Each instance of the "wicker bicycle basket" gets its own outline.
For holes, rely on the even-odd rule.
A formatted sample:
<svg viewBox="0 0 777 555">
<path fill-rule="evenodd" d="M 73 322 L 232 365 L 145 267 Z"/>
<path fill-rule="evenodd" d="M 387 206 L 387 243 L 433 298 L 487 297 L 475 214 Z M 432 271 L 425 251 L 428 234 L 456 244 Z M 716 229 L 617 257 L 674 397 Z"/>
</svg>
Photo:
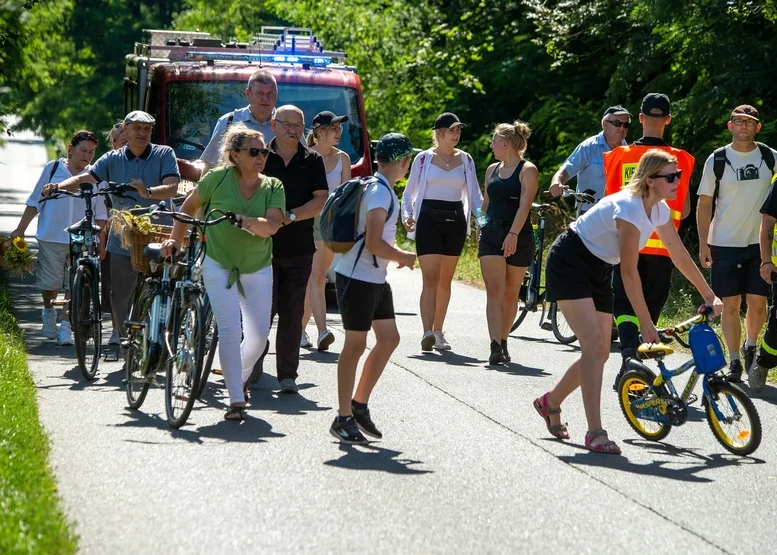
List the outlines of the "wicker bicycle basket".
<svg viewBox="0 0 777 555">
<path fill-rule="evenodd" d="M 169 237 L 172 230 L 172 226 L 154 225 L 154 232 L 150 233 L 144 233 L 134 229 L 125 229 L 125 240 L 129 245 L 132 269 L 138 272 L 147 274 L 151 273 L 149 264 L 149 260 L 143 253 L 146 246 L 152 243 L 160 243 Z"/>
</svg>

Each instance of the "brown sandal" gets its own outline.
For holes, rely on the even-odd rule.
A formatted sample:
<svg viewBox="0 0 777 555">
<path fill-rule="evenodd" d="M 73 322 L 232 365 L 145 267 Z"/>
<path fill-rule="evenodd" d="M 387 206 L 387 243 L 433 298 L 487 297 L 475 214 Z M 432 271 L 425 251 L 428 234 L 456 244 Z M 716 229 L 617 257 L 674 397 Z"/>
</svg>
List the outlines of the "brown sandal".
<svg viewBox="0 0 777 555">
<path fill-rule="evenodd" d="M 534 400 L 533 405 L 535 409 L 545 421 L 549 433 L 558 439 L 569 439 L 570 437 L 567 428 L 567 423 L 551 424 L 550 417 L 553 414 L 561 414 L 561 408 L 551 408 L 548 402 L 548 392 L 541 397 Z"/>
<path fill-rule="evenodd" d="M 224 416 L 224 420 L 235 421 L 242 421 L 244 418 L 246 410 L 246 406 L 241 406 L 231 405 L 227 410 Z"/>
</svg>

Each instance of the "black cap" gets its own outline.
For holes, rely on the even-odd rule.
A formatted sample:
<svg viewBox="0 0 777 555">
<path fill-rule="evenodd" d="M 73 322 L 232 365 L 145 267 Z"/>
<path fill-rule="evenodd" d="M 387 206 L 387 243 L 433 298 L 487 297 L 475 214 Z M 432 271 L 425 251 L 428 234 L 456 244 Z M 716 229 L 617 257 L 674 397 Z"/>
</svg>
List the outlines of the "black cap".
<svg viewBox="0 0 777 555">
<path fill-rule="evenodd" d="M 312 123 L 312 128 L 316 128 L 322 125 L 328 125 L 336 123 L 340 123 L 348 121 L 348 116 L 336 116 L 333 112 L 329 111 L 324 111 L 319 113 L 313 118 Z"/>
<path fill-rule="evenodd" d="M 605 117 L 611 115 L 628 115 L 629 117 L 633 117 L 631 113 L 621 105 L 615 105 L 607 108 L 603 115 Z"/>
<path fill-rule="evenodd" d="M 670 115 L 670 101 L 667 95 L 660 93 L 648 93 L 643 99 L 641 106 L 641 113 L 648 116 L 657 117 L 665 117 Z"/>
<path fill-rule="evenodd" d="M 460 122 L 459 118 L 454 113 L 446 112 L 437 117 L 434 123 L 433 129 L 448 129 L 458 127 L 466 127 L 466 125 Z"/>
<path fill-rule="evenodd" d="M 412 156 L 414 152 L 412 144 L 408 137 L 402 134 L 396 133 L 389 133 L 380 138 L 376 146 L 376 156 L 379 161 L 392 162 L 396 162 Z"/>
</svg>

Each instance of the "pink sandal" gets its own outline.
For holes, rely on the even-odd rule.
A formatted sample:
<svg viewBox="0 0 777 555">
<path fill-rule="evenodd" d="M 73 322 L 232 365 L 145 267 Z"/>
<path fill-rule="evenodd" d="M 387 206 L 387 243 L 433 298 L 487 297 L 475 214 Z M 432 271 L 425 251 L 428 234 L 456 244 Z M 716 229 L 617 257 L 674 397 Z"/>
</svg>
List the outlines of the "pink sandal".
<svg viewBox="0 0 777 555">
<path fill-rule="evenodd" d="M 548 402 L 548 393 L 547 393 L 533 401 L 534 408 L 545 421 L 549 433 L 558 439 L 569 439 L 570 437 L 567 428 L 567 424 L 551 424 L 550 417 L 553 414 L 561 414 L 561 408 L 551 408 Z"/>
<path fill-rule="evenodd" d="M 603 428 L 586 433 L 585 440 L 585 448 L 591 451 L 599 453 L 619 455 L 621 454 L 621 449 L 614 441 L 609 440 L 607 432 Z M 591 443 L 595 438 L 603 436 L 607 440 L 602 443 L 595 445 Z"/>
</svg>

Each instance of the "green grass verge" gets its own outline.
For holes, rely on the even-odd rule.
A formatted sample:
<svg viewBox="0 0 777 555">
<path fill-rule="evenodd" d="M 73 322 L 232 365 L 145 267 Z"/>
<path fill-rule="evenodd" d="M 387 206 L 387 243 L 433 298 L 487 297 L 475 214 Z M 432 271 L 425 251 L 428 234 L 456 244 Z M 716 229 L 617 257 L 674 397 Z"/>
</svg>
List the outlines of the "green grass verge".
<svg viewBox="0 0 777 555">
<path fill-rule="evenodd" d="M 39 421 L 35 387 L 28 368 L 21 332 L 14 317 L 6 280 L 0 277 L 0 554 L 23 553 L 70 554 L 77 551 L 77 538 L 60 506 L 54 478 L 48 465 L 49 441 Z"/>
</svg>

